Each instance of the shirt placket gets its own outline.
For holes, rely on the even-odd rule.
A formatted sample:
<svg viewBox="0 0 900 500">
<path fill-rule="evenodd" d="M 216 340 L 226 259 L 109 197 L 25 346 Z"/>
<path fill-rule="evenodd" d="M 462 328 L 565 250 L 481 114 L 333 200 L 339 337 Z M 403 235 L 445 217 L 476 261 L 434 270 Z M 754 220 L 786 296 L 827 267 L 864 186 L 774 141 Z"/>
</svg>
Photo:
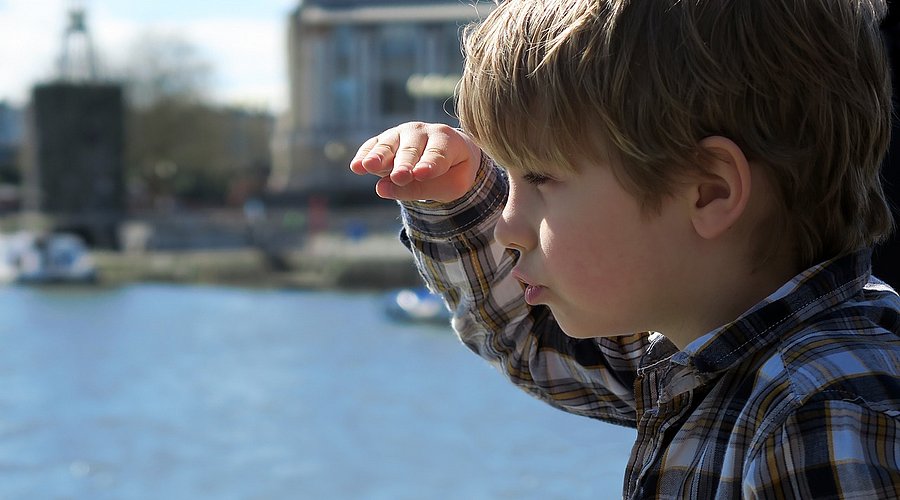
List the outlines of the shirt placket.
<svg viewBox="0 0 900 500">
<path fill-rule="evenodd" d="M 649 479 L 654 476 L 658 479 L 661 472 L 659 462 L 661 453 L 668 445 L 665 435 L 667 430 L 681 421 L 685 413 L 690 407 L 691 391 L 679 394 L 660 403 L 661 388 L 666 385 L 666 368 L 647 372 L 639 378 L 635 385 L 640 418 L 637 425 L 637 440 L 629 463 L 624 497 L 630 499 L 654 498 L 656 491 L 644 491 Z"/>
</svg>

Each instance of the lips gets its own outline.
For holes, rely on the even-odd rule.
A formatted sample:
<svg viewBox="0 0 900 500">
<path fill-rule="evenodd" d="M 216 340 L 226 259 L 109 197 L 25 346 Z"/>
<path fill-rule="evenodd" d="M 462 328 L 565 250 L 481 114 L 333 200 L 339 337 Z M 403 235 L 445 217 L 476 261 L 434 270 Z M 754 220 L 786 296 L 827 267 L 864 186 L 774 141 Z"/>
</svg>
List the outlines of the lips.
<svg viewBox="0 0 900 500">
<path fill-rule="evenodd" d="M 518 280 L 523 285 L 525 301 L 530 305 L 536 305 L 542 303 L 541 297 L 545 294 L 546 288 L 543 286 L 535 283 L 522 272 L 514 269 L 512 274 L 514 278 Z"/>
<path fill-rule="evenodd" d="M 543 303 L 542 297 L 546 289 L 543 286 L 527 285 L 524 294 L 526 303 L 533 306 Z"/>
</svg>

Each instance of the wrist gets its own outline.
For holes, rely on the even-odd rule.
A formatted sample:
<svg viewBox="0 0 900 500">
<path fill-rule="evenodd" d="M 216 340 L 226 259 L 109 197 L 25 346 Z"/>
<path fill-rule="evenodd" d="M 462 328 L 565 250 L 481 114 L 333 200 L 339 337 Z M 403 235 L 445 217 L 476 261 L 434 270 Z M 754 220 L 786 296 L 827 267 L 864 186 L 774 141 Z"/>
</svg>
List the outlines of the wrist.
<svg viewBox="0 0 900 500">
<path fill-rule="evenodd" d="M 422 201 L 406 201 L 400 202 L 403 220 L 407 230 L 425 239 L 442 238 L 461 233 L 479 226 L 500 211 L 505 204 L 508 190 L 508 183 L 504 172 L 496 166 L 491 158 L 483 154 L 472 186 L 466 194 L 452 202 Z"/>
</svg>

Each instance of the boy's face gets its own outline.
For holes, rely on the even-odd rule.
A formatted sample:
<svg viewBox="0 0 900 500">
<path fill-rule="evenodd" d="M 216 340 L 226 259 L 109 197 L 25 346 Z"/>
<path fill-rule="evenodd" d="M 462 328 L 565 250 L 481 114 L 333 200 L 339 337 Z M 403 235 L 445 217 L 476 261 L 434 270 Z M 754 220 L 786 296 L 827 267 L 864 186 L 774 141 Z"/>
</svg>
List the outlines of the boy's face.
<svg viewBox="0 0 900 500">
<path fill-rule="evenodd" d="M 551 179 L 510 171 L 510 196 L 496 229 L 496 238 L 506 246 L 521 253 L 513 274 L 525 284 L 526 302 L 547 305 L 567 335 L 580 338 L 610 336 L 645 331 L 663 331 L 678 316 L 678 295 L 680 276 L 686 276 L 679 250 L 687 247 L 684 240 L 690 232 L 685 230 L 690 221 L 680 210 L 683 205 L 666 198 L 659 214 L 643 211 L 637 200 L 623 189 L 607 165 L 582 165 L 577 174 L 567 174 Z"/>
</svg>

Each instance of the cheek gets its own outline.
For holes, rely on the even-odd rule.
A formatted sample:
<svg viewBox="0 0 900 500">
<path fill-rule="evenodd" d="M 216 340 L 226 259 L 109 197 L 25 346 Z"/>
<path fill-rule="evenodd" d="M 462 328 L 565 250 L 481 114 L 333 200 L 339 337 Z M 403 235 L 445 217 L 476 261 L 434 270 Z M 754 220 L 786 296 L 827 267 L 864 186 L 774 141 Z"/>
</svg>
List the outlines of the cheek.
<svg viewBox="0 0 900 500">
<path fill-rule="evenodd" d="M 547 271 L 551 274 L 550 278 L 563 284 L 568 288 L 574 290 L 583 290 L 602 285 L 604 279 L 609 277 L 610 269 L 610 262 L 605 253 L 610 249 L 603 244 L 603 239 L 593 232 L 588 230 L 583 226 L 575 227 L 567 224 L 561 227 L 555 226 L 553 232 L 549 228 L 542 232 L 541 245 Z M 616 267 L 616 262 L 612 262 L 612 267 Z"/>
<path fill-rule="evenodd" d="M 554 280 L 563 280 L 567 288 L 577 293 L 590 292 L 593 297 L 605 294 L 605 290 L 622 288 L 628 285 L 630 274 L 639 268 L 642 260 L 634 242 L 629 235 L 629 231 L 610 227 L 601 220 L 574 220 L 570 219 L 557 224 L 549 224 L 541 230 L 541 244 L 547 267 Z"/>
</svg>

